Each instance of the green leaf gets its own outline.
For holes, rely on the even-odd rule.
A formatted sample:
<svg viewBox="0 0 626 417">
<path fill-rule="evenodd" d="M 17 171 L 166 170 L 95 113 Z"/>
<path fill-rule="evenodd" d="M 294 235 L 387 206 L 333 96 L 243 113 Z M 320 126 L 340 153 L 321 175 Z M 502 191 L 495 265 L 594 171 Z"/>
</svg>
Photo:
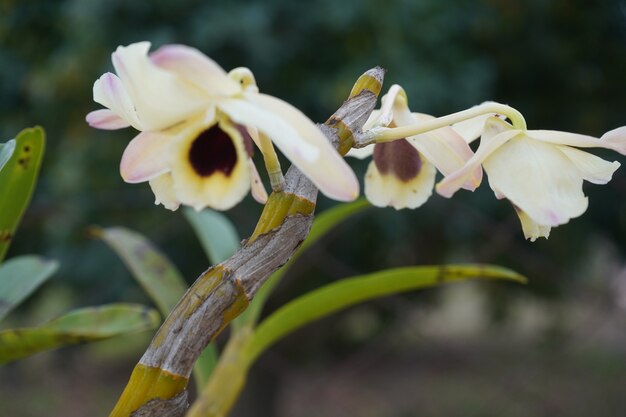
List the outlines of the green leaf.
<svg viewBox="0 0 626 417">
<path fill-rule="evenodd" d="M 227 259 L 235 253 L 240 245 L 240 238 L 235 228 L 226 216 L 209 208 L 199 212 L 185 206 L 183 211 L 185 216 L 193 228 L 205 251 L 209 260 L 213 264 L 217 264 Z"/>
<path fill-rule="evenodd" d="M 11 259 L 5 263 L 0 265 L 0 321 L 12 310 L 31 294 L 35 290 L 49 278 L 58 268 L 58 262 L 53 260 L 49 260 L 36 256 L 29 255 Z"/>
<path fill-rule="evenodd" d="M 187 289 L 187 285 L 179 271 L 166 256 L 161 252 L 145 237 L 135 232 L 121 227 L 103 228 L 94 227 L 92 231 L 94 235 L 101 238 L 114 250 L 127 266 L 134 277 L 158 308 L 164 317 L 168 315 Z"/>
<path fill-rule="evenodd" d="M 366 199 L 360 199 L 350 203 L 337 205 L 327 210 L 316 216 L 308 236 L 304 241 L 298 250 L 284 266 L 275 272 L 259 290 L 246 310 L 238 317 L 233 322 L 234 328 L 237 329 L 246 326 L 251 326 L 256 323 L 261 313 L 263 307 L 267 299 L 282 277 L 296 261 L 302 253 L 324 236 L 335 227 L 352 216 L 362 211 L 366 208 L 371 207 Z"/>
<path fill-rule="evenodd" d="M 515 272 L 498 266 L 482 265 L 455 265 L 453 266 L 426 266 L 397 268 L 364 275 L 360 275 L 327 285 L 293 300 L 275 312 L 261 323 L 246 348 L 248 357 L 252 362 L 271 345 L 294 330 L 314 321 L 358 303 L 392 294 L 430 287 L 449 282 L 464 280 L 469 278 L 502 279 L 525 283 L 525 278 Z"/>
<path fill-rule="evenodd" d="M 142 331 L 156 328 L 160 322 L 159 315 L 157 311 L 141 305 L 120 303 L 103 306 L 78 309 L 64 315 L 39 327 L 5 330 L 0 332 L 0 364 L 8 362 L 34 354 L 41 351 L 57 348 L 63 346 L 100 340 L 123 334 Z"/>
<path fill-rule="evenodd" d="M 0 144 L 0 171 L 8 161 L 15 150 L 16 144 L 15 138 L 8 141 L 8 142 Z"/>
<path fill-rule="evenodd" d="M 22 130 L 15 140 L 15 148 L 0 171 L 0 263 L 4 257 L 24 212 L 30 201 L 36 182 L 44 152 L 45 136 L 43 129 L 39 127 Z M 6 157 L 9 152 L 6 143 L 0 152 L 0 160 Z"/>
</svg>

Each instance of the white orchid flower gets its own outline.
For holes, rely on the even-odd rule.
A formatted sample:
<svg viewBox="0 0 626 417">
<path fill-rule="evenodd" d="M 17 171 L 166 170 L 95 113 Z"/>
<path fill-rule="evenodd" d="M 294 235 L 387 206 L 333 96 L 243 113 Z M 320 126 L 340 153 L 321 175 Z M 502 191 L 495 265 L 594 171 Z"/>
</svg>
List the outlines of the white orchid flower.
<svg viewBox="0 0 626 417">
<path fill-rule="evenodd" d="M 131 126 L 141 131 L 129 144 L 123 155 L 120 167 L 122 178 L 129 183 L 150 182 L 157 201 L 170 209 L 176 209 L 181 203 L 199 209 L 207 207 L 223 210 L 230 208 L 242 199 L 252 187 L 254 196 L 262 201 L 266 195 L 250 157 L 251 143 L 248 129 L 255 129 L 268 137 L 326 196 L 343 201 L 353 200 L 358 194 L 358 182 L 353 172 L 310 119 L 291 105 L 270 95 L 262 94 L 235 70 L 228 74 L 216 63 L 195 49 L 180 45 L 167 45 L 148 55 L 150 42 L 139 42 L 116 50 L 111 56 L 117 75 L 108 72 L 95 82 L 93 89 L 94 100 L 107 108 L 89 113 L 86 119 L 91 126 L 101 129 L 118 129 Z"/>
<path fill-rule="evenodd" d="M 437 169 L 445 175 L 449 174 L 461 168 L 471 157 L 473 153 L 462 137 L 449 127 L 444 127 L 429 132 L 388 142 L 378 143 L 359 149 L 351 149 L 347 155 L 361 159 L 372 156 L 365 178 L 365 196 L 373 205 L 381 207 L 390 206 L 396 209 L 416 208 L 424 204 L 433 193 Z M 406 95 L 400 86 L 394 85 L 382 100 L 381 110 L 375 110 L 364 126 L 363 131 L 382 125 L 392 127 L 416 125 L 432 119 L 432 116 L 411 112 L 408 106 Z M 475 188 L 481 181 L 482 170 L 475 170 L 476 176 L 468 178 L 464 186 L 471 189 Z"/>
<path fill-rule="evenodd" d="M 548 238 L 551 228 L 567 223 L 571 219 L 582 215 L 588 207 L 588 200 L 582 189 L 583 180 L 598 184 L 606 184 L 620 165 L 618 161 L 610 162 L 577 148 L 599 147 L 618 151 L 621 155 L 626 155 L 626 128 L 620 128 L 607 133 L 600 138 L 558 131 L 517 129 L 500 118 L 494 116 L 486 119 L 477 151 L 464 167 L 448 176 L 436 186 L 438 193 L 450 198 L 481 165 L 487 173 L 490 186 L 498 199 L 506 198 L 513 204 L 520 219 L 525 237 L 533 241 L 540 237 Z M 476 134 L 475 125 L 468 123 L 465 137 L 469 140 Z M 463 126 L 456 125 L 456 129 L 464 131 Z"/>
</svg>

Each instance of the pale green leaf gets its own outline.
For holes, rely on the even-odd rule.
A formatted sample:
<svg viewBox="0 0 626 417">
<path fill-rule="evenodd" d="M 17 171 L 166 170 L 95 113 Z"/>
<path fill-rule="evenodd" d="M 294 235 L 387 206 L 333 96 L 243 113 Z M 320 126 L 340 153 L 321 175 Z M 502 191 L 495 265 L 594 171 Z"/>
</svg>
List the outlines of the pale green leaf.
<svg viewBox="0 0 626 417">
<path fill-rule="evenodd" d="M 186 291 L 187 286 L 181 274 L 168 258 L 151 243 L 147 238 L 133 231 L 120 227 L 110 228 L 93 228 L 93 233 L 104 240 L 118 255 L 130 270 L 133 276 L 156 305 L 165 318 L 171 310 Z"/>
<path fill-rule="evenodd" d="M 47 260 L 41 257 L 29 255 L 14 258 L 0 265 L 0 321 L 12 310 L 24 300 L 51 276 L 58 268 L 58 263 L 53 260 Z"/>
<path fill-rule="evenodd" d="M 36 182 L 44 152 L 45 142 L 45 135 L 43 129 L 39 127 L 22 130 L 15 139 L 15 148 L 0 171 L 0 263 L 4 258 L 24 212 L 29 204 Z M 5 145 L 2 149 L 1 159 L 5 158 Z"/>
<path fill-rule="evenodd" d="M 0 332 L 0 364 L 29 356 L 41 351 L 52 349 L 67 345 L 78 344 L 100 340 L 128 333 L 143 331 L 156 328 L 160 321 L 158 311 L 140 305 L 119 303 L 103 306 L 78 309 L 68 313 L 39 327 L 25 328 L 5 330 Z"/>
<path fill-rule="evenodd" d="M 217 264 L 227 259 L 237 251 L 240 245 L 240 238 L 235 228 L 226 216 L 209 208 L 199 212 L 185 206 L 183 211 L 185 216 L 191 225 L 202 245 L 209 260 L 213 264 Z"/>
<path fill-rule="evenodd" d="M 272 314 L 259 325 L 246 348 L 249 359 L 253 361 L 264 351 L 274 343 L 291 332 L 307 324 L 358 303 L 398 293 L 436 286 L 443 283 L 458 281 L 471 278 L 500 279 L 524 283 L 526 279 L 515 272 L 501 267 L 486 265 L 451 265 L 449 266 L 426 266 L 397 268 L 348 278 L 322 287 L 293 300 Z"/>
</svg>

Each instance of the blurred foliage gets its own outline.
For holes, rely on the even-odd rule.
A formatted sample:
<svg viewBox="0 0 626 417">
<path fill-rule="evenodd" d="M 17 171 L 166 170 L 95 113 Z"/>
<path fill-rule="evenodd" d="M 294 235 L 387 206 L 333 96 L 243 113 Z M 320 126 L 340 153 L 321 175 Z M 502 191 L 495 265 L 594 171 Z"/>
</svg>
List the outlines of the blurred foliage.
<svg viewBox="0 0 626 417">
<path fill-rule="evenodd" d="M 324 120 L 345 98 L 358 74 L 377 64 L 387 68 L 386 86 L 399 82 L 406 88 L 413 110 L 441 115 L 489 99 L 510 103 L 524 113 L 531 128 L 551 128 L 598 135 L 625 122 L 626 29 L 623 2 L 615 0 L 594 3 L 581 0 L 480 0 L 420 1 L 398 0 L 362 0 L 295 2 L 285 0 L 220 2 L 191 0 L 140 2 L 113 0 L 0 0 L 0 137 L 12 138 L 22 126 L 37 123 L 47 127 L 50 148 L 44 164 L 40 187 L 12 249 L 12 253 L 39 252 L 61 261 L 59 280 L 79 292 L 85 305 L 114 300 L 146 301 L 143 295 L 134 289 L 125 267 L 100 243 L 87 239 L 85 229 L 91 224 L 128 226 L 148 236 L 167 252 L 189 282 L 207 266 L 202 251 L 180 212 L 174 214 L 152 205 L 153 197 L 147 186 L 124 184 L 117 173 L 121 153 L 134 133 L 129 129 L 117 132 L 95 131 L 84 124 L 85 113 L 100 107 L 91 101 L 91 83 L 104 72 L 112 70 L 110 54 L 118 45 L 149 39 L 155 47 L 168 43 L 185 43 L 198 48 L 228 69 L 243 65 L 253 69 L 261 90 L 292 102 L 316 120 Z M 503 264 L 531 278 L 530 289 L 544 295 L 557 295 L 565 284 L 580 279 L 588 251 L 605 238 L 623 250 L 626 222 L 626 177 L 621 171 L 609 185 L 588 187 L 591 206 L 586 216 L 554 230 L 549 241 L 525 244 L 514 211 L 505 203 L 496 201 L 486 184 L 474 194 L 464 193 L 449 201 L 436 196 L 418 211 L 375 210 L 360 221 L 368 227 L 343 228 L 333 244 L 318 251 L 319 257 L 299 269 L 299 281 L 285 283 L 285 291 L 302 292 L 339 277 L 399 265 L 475 261 Z M 261 208 L 250 200 L 228 213 L 242 236 L 248 235 Z M 494 289 L 494 313 L 501 312 L 509 297 L 507 290 Z M 362 173 L 366 166 L 355 161 L 355 168 Z M 330 204 L 322 198 L 321 209 Z"/>
</svg>

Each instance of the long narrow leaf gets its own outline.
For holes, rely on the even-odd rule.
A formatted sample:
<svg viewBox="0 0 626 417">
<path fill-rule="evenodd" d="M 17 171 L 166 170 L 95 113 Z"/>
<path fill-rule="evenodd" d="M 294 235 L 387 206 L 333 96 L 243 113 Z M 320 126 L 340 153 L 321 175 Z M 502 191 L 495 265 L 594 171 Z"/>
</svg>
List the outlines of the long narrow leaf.
<svg viewBox="0 0 626 417">
<path fill-rule="evenodd" d="M 6 330 L 0 332 L 0 364 L 8 362 L 31 355 L 44 350 L 52 349 L 67 345 L 78 344 L 105 339 L 119 335 L 153 329 L 160 323 L 158 311 L 140 305 L 132 304 L 112 304 L 107 306 L 78 309 L 68 313 L 40 327 Z"/>
<path fill-rule="evenodd" d="M 35 290 L 49 278 L 58 268 L 58 262 L 53 260 L 49 260 L 36 256 L 29 255 L 14 258 L 0 265 L 0 321 L 12 310 L 31 294 Z"/>
<path fill-rule="evenodd" d="M 235 253 L 240 245 L 240 238 L 235 228 L 226 216 L 218 212 L 208 209 L 198 212 L 190 208 L 185 207 L 183 211 L 185 216 L 193 228 L 205 251 L 209 260 L 212 264 L 216 264 L 227 259 Z"/>
<path fill-rule="evenodd" d="M 296 261 L 302 253 L 312 245 L 345 220 L 371 206 L 365 199 L 360 199 L 351 203 L 337 205 L 323 212 L 317 216 L 314 221 L 310 232 L 307 238 L 298 250 L 292 257 L 289 262 L 273 274 L 264 285 L 260 288 L 255 297 L 248 307 L 233 323 L 235 328 L 250 326 L 257 322 L 266 301 L 269 296 L 282 277 Z"/>
<path fill-rule="evenodd" d="M 161 252 L 145 237 L 137 233 L 121 227 L 113 227 L 111 228 L 93 228 L 94 234 L 102 239 L 114 250 L 127 266 L 134 277 L 158 308 L 165 318 L 171 310 L 186 291 L 187 286 L 181 274 L 168 258 Z"/>
<path fill-rule="evenodd" d="M 43 129 L 39 127 L 22 130 L 15 140 L 15 148 L 0 171 L 0 263 L 4 258 L 24 212 L 30 202 L 40 168 L 45 146 L 45 137 Z M 5 145 L 2 149 L 4 153 Z"/>
<path fill-rule="evenodd" d="M 486 265 L 456 265 L 454 266 L 427 266 L 398 268 L 349 278 L 327 285 L 293 300 L 275 312 L 260 324 L 246 348 L 251 362 L 271 345 L 294 330 L 314 321 L 358 303 L 392 294 L 430 287 L 445 283 L 463 280 L 471 278 L 502 279 L 525 283 L 525 278 L 515 272 L 501 267 Z"/>
</svg>

